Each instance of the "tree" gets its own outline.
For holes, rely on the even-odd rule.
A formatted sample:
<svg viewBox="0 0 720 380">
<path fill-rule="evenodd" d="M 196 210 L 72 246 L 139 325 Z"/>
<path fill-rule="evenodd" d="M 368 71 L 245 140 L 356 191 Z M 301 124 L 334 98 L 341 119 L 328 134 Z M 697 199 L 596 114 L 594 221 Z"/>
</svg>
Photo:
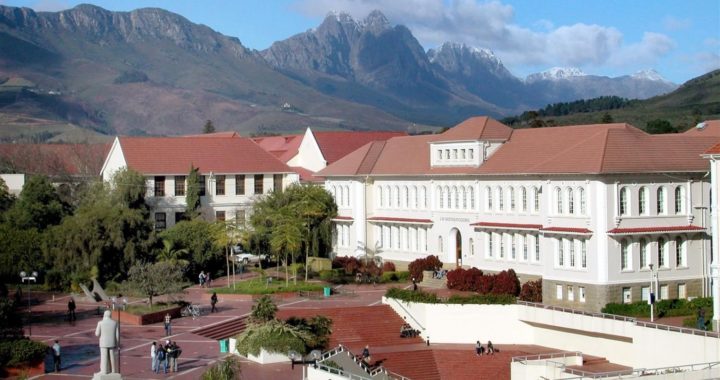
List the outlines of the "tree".
<svg viewBox="0 0 720 380">
<path fill-rule="evenodd" d="M 179 249 L 185 249 L 190 253 L 187 257 L 190 262 L 187 273 L 198 273 L 202 270 L 212 271 L 222 266 L 223 252 L 223 247 L 218 245 L 216 241 L 212 237 L 216 234 L 214 225 L 201 219 L 197 218 L 191 220 L 181 221 L 158 235 L 163 239 L 171 241 Z"/>
<path fill-rule="evenodd" d="M 177 264 L 166 261 L 155 263 L 137 263 L 130 268 L 128 282 L 135 288 L 143 294 L 148 297 L 150 306 L 152 307 L 154 296 L 176 293 L 183 291 L 183 279 L 181 267 Z"/>
<path fill-rule="evenodd" d="M 203 134 L 210 134 L 216 132 L 216 130 L 212 121 L 211 120 L 207 120 L 203 128 Z"/>
<path fill-rule="evenodd" d="M 132 209 L 148 211 L 148 207 L 145 198 L 147 190 L 145 177 L 140 173 L 129 168 L 125 168 L 116 172 L 111 179 L 111 188 L 112 200 L 114 204 L 121 205 Z"/>
<path fill-rule="evenodd" d="M 200 199 L 200 178 L 198 168 L 191 166 L 187 179 L 186 204 L 186 215 L 188 219 L 192 219 L 199 215 Z"/>
<path fill-rule="evenodd" d="M 646 132 L 653 134 L 678 133 L 678 130 L 673 127 L 669 121 L 662 119 L 656 119 L 651 121 L 647 122 L 646 127 Z"/>
<path fill-rule="evenodd" d="M 20 271 L 32 269 L 45 273 L 47 267 L 44 262 L 41 249 L 43 239 L 42 234 L 35 229 L 20 229 L 8 223 L 2 223 L 0 226 L 0 279 L 15 279 L 17 275 Z"/>
<path fill-rule="evenodd" d="M 0 177 L 0 215 L 9 209 L 12 205 L 16 198 L 10 193 L 7 185 L 4 180 Z"/>
<path fill-rule="evenodd" d="M 240 361 L 231 355 L 211 367 L 202 374 L 201 380 L 227 380 L 240 379 L 241 371 Z"/>
<path fill-rule="evenodd" d="M 285 271 L 286 286 L 289 282 L 289 269 L 290 259 L 294 260 L 302 245 L 302 222 L 295 215 L 291 214 L 287 208 L 279 210 L 277 214 L 273 216 L 273 228 L 270 241 L 271 248 L 277 257 L 284 253 Z"/>
<path fill-rule="evenodd" d="M 258 323 L 262 323 L 270 321 L 274 319 L 278 309 L 269 295 L 264 295 L 256 300 L 252 308 L 250 316 L 253 321 Z"/>
<path fill-rule="evenodd" d="M 62 203 L 55 189 L 50 181 L 46 176 L 32 176 L 25 184 L 19 198 L 5 214 L 5 219 L 17 227 L 22 229 L 35 228 L 42 231 L 50 226 L 59 224 L 62 219 L 69 211 L 66 205 Z"/>
<path fill-rule="evenodd" d="M 163 246 L 162 249 L 158 250 L 156 256 L 156 260 L 161 262 L 164 261 L 175 264 L 184 269 L 188 266 L 190 262 L 186 258 L 189 254 L 189 250 L 184 248 L 175 249 L 175 243 L 167 239 L 163 239 L 162 242 Z"/>
<path fill-rule="evenodd" d="M 614 120 L 611 114 L 607 112 L 605 112 L 602 117 L 601 122 L 601 123 L 606 124 L 613 123 L 614 121 Z"/>
<path fill-rule="evenodd" d="M 17 309 L 14 301 L 10 298 L 0 298 L 0 341 L 3 341 L 21 338 L 23 335 L 22 321 L 21 316 Z"/>
</svg>

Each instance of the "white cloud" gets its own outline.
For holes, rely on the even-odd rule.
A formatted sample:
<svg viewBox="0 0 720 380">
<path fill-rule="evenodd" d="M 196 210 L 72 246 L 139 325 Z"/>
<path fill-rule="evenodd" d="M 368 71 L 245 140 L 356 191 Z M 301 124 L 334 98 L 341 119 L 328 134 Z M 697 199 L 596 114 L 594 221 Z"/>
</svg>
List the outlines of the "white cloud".
<svg viewBox="0 0 720 380">
<path fill-rule="evenodd" d="M 699 73 L 702 74 L 715 70 L 720 69 L 720 54 L 713 52 L 702 52 L 694 55 L 692 62 L 693 66 L 699 70 Z"/>
<path fill-rule="evenodd" d="M 323 16 L 332 10 L 347 12 L 357 19 L 363 19 L 371 10 L 380 9 L 393 24 L 402 24 L 408 27 L 424 47 L 433 47 L 447 41 L 460 42 L 473 46 L 492 49 L 507 65 L 553 65 L 598 66 L 610 63 L 619 65 L 637 60 L 647 63 L 651 63 L 669 52 L 676 45 L 668 36 L 656 33 L 646 33 L 641 41 L 625 45 L 622 33 L 616 28 L 599 25 L 577 24 L 556 26 L 549 20 L 538 20 L 532 25 L 536 30 L 513 23 L 514 12 L 513 7 L 497 1 L 483 2 L 472 0 L 418 0 L 398 1 L 376 0 L 298 0 L 294 7 L 304 13 L 313 16 Z M 676 25 L 683 25 L 683 20 L 669 19 Z"/>
</svg>

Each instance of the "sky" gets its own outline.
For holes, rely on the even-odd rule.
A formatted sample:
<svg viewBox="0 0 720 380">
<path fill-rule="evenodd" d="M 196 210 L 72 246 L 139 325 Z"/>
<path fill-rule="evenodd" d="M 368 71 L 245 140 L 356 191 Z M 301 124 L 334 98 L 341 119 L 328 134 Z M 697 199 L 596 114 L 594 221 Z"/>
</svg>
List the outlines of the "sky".
<svg viewBox="0 0 720 380">
<path fill-rule="evenodd" d="M 643 69 L 654 69 L 667 80 L 680 83 L 720 67 L 720 0 L 671 1 L 667 0 L 525 0 L 490 1 L 472 0 L 158 0 L 85 0 L 0 0 L 1 5 L 30 7 L 38 11 L 60 11 L 82 3 L 91 3 L 112 11 L 126 11 L 146 7 L 160 7 L 179 14 L 193 22 L 206 25 L 226 35 L 238 37 L 244 46 L 261 51 L 275 42 L 318 26 L 330 11 L 346 12 L 359 22 L 375 9 L 382 11 L 393 25 L 400 24 L 407 26 L 425 49 L 435 48 L 448 41 L 492 50 L 512 73 L 520 78 L 553 67 L 577 67 L 589 74 L 615 76 L 631 74 Z"/>
</svg>

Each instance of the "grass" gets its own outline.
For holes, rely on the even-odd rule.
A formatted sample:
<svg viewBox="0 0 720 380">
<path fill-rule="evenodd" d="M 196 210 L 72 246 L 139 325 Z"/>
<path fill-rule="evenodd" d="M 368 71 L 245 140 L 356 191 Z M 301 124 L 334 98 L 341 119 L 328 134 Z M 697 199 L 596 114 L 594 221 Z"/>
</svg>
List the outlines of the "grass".
<svg viewBox="0 0 720 380">
<path fill-rule="evenodd" d="M 325 285 L 316 283 L 307 283 L 303 281 L 299 281 L 295 284 L 291 280 L 287 287 L 285 281 L 276 279 L 269 283 L 268 284 L 264 278 L 256 278 L 249 280 L 236 283 L 235 288 L 229 287 L 211 289 L 219 294 L 249 294 L 256 295 L 281 293 L 286 292 L 309 291 L 321 291 Z"/>
</svg>

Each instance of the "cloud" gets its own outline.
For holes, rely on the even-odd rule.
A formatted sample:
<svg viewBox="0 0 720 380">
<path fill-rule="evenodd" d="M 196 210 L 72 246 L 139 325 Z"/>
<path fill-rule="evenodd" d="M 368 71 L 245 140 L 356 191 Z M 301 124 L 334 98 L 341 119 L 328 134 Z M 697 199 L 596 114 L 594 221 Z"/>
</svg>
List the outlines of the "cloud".
<svg viewBox="0 0 720 380">
<path fill-rule="evenodd" d="M 715 70 L 720 69 L 720 54 L 713 52 L 701 52 L 694 55 L 691 64 L 702 74 Z"/>
<path fill-rule="evenodd" d="M 688 29 L 692 24 L 691 19 L 679 19 L 672 16 L 666 16 L 663 20 L 663 25 L 666 30 L 671 31 L 676 31 Z"/>
<path fill-rule="evenodd" d="M 550 65 L 596 66 L 609 63 L 620 64 L 636 59 L 648 64 L 662 56 L 675 46 L 669 37 L 656 33 L 646 33 L 641 41 L 625 45 L 622 32 L 613 27 L 580 23 L 571 25 L 555 25 L 549 20 L 539 20 L 532 24 L 535 30 L 514 23 L 514 8 L 498 1 L 482 2 L 471 0 L 419 0 L 397 1 L 375 0 L 297 0 L 294 8 L 309 16 L 321 17 L 331 10 L 343 11 L 358 19 L 363 19 L 371 10 L 380 9 L 392 23 L 402 24 L 408 27 L 425 48 L 437 46 L 447 41 L 466 43 L 472 46 L 492 49 L 507 65 Z M 681 25 L 683 20 L 672 19 L 675 25 Z"/>
</svg>

